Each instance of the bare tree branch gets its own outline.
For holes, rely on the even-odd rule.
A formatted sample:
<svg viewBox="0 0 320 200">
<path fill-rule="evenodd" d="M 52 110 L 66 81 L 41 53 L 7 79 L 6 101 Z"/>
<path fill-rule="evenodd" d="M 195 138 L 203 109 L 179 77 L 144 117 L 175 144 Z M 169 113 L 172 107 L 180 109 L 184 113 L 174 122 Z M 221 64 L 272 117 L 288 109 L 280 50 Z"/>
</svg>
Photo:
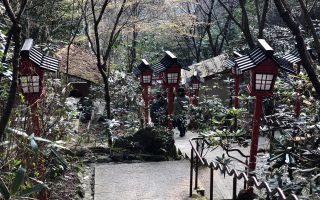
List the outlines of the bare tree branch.
<svg viewBox="0 0 320 200">
<path fill-rule="evenodd" d="M 297 43 L 297 48 L 299 53 L 301 57 L 302 63 L 315 89 L 317 94 L 316 98 L 320 99 L 319 98 L 320 92 L 320 83 L 313 67 L 312 64 L 310 57 L 307 51 L 304 39 L 299 28 L 299 24 L 296 23 L 293 18 L 287 5 L 286 5 L 284 0 L 274 0 L 274 2 L 280 15 L 291 31 L 295 37 L 295 39 Z"/>
<path fill-rule="evenodd" d="M 237 21 L 233 15 L 233 14 L 227 6 L 220 0 L 217 1 L 223 6 L 223 7 L 227 12 L 228 13 L 230 17 L 237 26 L 243 31 L 243 28 L 241 24 Z"/>
</svg>

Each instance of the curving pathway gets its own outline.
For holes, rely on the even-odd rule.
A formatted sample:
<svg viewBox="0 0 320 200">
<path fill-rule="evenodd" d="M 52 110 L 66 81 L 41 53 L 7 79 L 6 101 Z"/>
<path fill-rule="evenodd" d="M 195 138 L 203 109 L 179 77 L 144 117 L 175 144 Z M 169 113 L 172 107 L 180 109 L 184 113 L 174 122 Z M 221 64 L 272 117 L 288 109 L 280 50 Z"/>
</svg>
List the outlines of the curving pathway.
<svg viewBox="0 0 320 200">
<path fill-rule="evenodd" d="M 185 200 L 189 199 L 189 186 L 190 164 L 189 160 L 180 160 L 178 161 L 154 162 L 150 162 L 126 164 L 125 163 L 119 164 L 103 164 L 95 166 L 95 171 L 94 200 Z M 214 199 L 231 199 L 232 191 L 232 177 L 225 177 L 221 174 L 215 171 L 214 178 Z M 191 148 L 188 140 L 199 135 L 192 132 L 187 132 L 186 136 L 181 138 L 175 130 L 175 142 L 178 149 L 184 154 L 186 154 L 190 157 Z M 200 168 L 199 175 L 200 185 L 205 191 L 207 197 L 209 193 L 209 168 Z M 214 161 L 217 156 L 221 156 L 223 152 L 222 149 L 217 149 L 213 151 L 207 152 L 207 161 Z M 262 137 L 260 143 L 261 144 L 267 144 Z M 249 148 L 243 149 L 244 153 L 248 153 Z M 238 168 L 237 164 L 233 163 L 231 167 Z M 239 189 L 243 184 L 239 183 Z"/>
</svg>

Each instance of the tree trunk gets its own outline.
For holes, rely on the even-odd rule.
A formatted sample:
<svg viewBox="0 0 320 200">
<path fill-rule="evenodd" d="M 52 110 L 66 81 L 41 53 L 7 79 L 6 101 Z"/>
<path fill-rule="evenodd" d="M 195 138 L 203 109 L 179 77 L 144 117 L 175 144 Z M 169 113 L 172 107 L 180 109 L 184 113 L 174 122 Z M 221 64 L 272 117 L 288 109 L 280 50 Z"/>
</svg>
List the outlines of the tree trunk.
<svg viewBox="0 0 320 200">
<path fill-rule="evenodd" d="M 218 0 L 218 2 L 222 5 L 229 15 L 232 21 L 240 28 L 243 33 L 247 43 L 250 48 L 253 49 L 255 46 L 254 40 L 250 30 L 246 8 L 245 9 L 246 0 L 239 0 L 239 3 L 241 8 L 242 18 L 242 23 L 238 22 L 233 14 L 228 8 L 222 1 L 223 0 Z"/>
<path fill-rule="evenodd" d="M 11 112 L 13 108 L 15 102 L 15 98 L 17 89 L 17 85 L 18 71 L 20 54 L 21 44 L 21 27 L 19 23 L 15 22 L 12 26 L 14 46 L 14 53 L 12 63 L 13 68 L 12 79 L 9 94 L 5 108 L 2 116 L 0 122 L 0 141 L 2 141 L 4 137 L 4 134 L 5 130 L 10 118 Z"/>
<path fill-rule="evenodd" d="M 263 11 L 262 9 L 262 14 L 261 18 L 258 18 L 262 21 L 259 22 L 259 27 L 258 38 L 261 39 L 263 38 L 263 31 L 265 26 L 267 13 L 268 11 L 269 4 L 269 0 L 265 0 L 264 2 Z"/>
<path fill-rule="evenodd" d="M 209 44 L 211 49 L 212 55 L 213 56 L 217 55 L 216 54 L 216 48 L 214 44 L 210 29 L 211 26 L 206 26 L 206 30 L 208 37 Z"/>
<path fill-rule="evenodd" d="M 259 1 L 260 0 L 254 0 L 256 15 L 257 15 L 257 19 L 258 27 L 260 27 L 261 18 L 260 17 Z"/>
<path fill-rule="evenodd" d="M 255 46 L 254 40 L 251 33 L 249 24 L 247 12 L 245 7 L 246 1 L 244 0 L 239 0 L 240 5 L 241 9 L 242 17 L 242 22 L 243 32 L 247 42 L 250 48 L 253 49 Z"/>
<path fill-rule="evenodd" d="M 135 22 L 133 25 L 132 40 L 131 47 L 129 47 L 128 70 L 129 73 L 131 73 L 137 58 L 136 50 L 137 44 L 138 31 L 137 30 Z M 132 6 L 132 11 L 133 15 L 135 18 L 139 18 L 138 7 L 139 4 L 138 3 L 134 3 Z"/>
<path fill-rule="evenodd" d="M 129 47 L 129 59 L 128 57 L 129 61 L 128 72 L 131 73 L 137 58 L 136 50 L 137 42 L 137 38 L 138 34 L 136 30 L 136 26 L 134 24 L 133 26 L 132 41 L 132 45 L 133 46 Z"/>
<path fill-rule="evenodd" d="M 223 29 L 222 37 L 224 37 L 221 40 L 219 47 L 217 49 L 217 54 L 214 56 L 218 56 L 221 53 L 222 49 L 223 46 L 225 41 L 228 42 L 227 37 L 228 34 L 230 29 L 231 23 L 231 18 L 232 17 L 228 16 L 227 20 Z"/>
<path fill-rule="evenodd" d="M 295 39 L 297 43 L 297 48 L 301 58 L 303 66 L 305 69 L 315 89 L 317 94 L 316 98 L 319 99 L 320 91 L 320 83 L 315 72 L 309 55 L 307 51 L 304 39 L 301 34 L 298 23 L 297 25 L 294 20 L 287 9 L 286 9 L 284 4 L 284 0 L 274 0 L 274 2 L 280 15 L 289 28 L 292 32 L 295 37 Z"/>
<path fill-rule="evenodd" d="M 299 0 L 300 5 L 304 14 L 304 16 L 305 20 L 308 25 L 308 27 L 310 30 L 313 37 L 315 46 L 317 51 L 318 56 L 318 60 L 320 63 L 320 43 L 318 38 L 317 33 L 314 26 L 309 12 L 303 0 Z"/>
<path fill-rule="evenodd" d="M 13 106 L 14 106 L 17 87 L 17 83 L 18 71 L 20 54 L 21 44 L 21 31 L 20 18 L 26 8 L 27 0 L 22 0 L 18 12 L 15 13 L 12 9 L 12 7 L 8 0 L 2 0 L 3 4 L 10 19 L 12 23 L 12 25 L 11 29 L 13 33 L 14 48 L 14 52 L 12 62 L 13 71 L 11 84 L 9 94 L 9 96 L 7 100 L 6 106 L 0 121 L 0 140 L 2 140 L 4 136 L 4 133 L 10 117 Z"/>
</svg>

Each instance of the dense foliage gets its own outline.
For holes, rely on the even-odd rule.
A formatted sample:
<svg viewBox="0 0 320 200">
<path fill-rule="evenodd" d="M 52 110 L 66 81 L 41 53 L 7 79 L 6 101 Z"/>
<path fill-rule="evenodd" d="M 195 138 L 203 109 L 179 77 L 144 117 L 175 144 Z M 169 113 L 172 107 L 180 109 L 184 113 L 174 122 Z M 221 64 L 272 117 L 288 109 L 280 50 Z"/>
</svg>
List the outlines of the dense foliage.
<svg viewBox="0 0 320 200">
<path fill-rule="evenodd" d="M 95 145 L 105 144 L 107 139 L 110 145 L 115 138 L 130 137 L 137 132 L 141 134 L 138 139 L 147 139 L 145 133 L 137 131 L 143 126 L 143 102 L 138 80 L 131 74 L 133 67 L 138 65 L 143 57 L 155 65 L 163 56 L 163 51 L 168 50 L 189 63 L 194 63 L 224 53 L 230 53 L 235 50 L 243 53 L 254 47 L 254 41 L 258 38 L 265 38 L 280 56 L 295 48 L 295 42 L 301 37 L 307 46 L 314 49 L 313 55 L 320 55 L 320 48 L 316 41 L 319 36 L 319 1 L 282 1 L 278 4 L 268 0 L 245 1 L 241 0 L 203 0 L 191 1 L 169 0 L 162 1 L 152 0 L 125 0 L 105 1 L 83 0 L 15 0 L 11 1 L 5 0 L 0 2 L 0 120 L 2 124 L 8 116 L 2 136 L 0 146 L 0 192 L 5 199 L 31 196 L 48 186 L 41 181 L 47 182 L 82 162 L 61 156 L 61 149 L 76 148 L 87 143 Z M 319 75 L 319 66 L 315 58 L 313 65 L 305 72 L 292 77 L 282 73 L 278 78 L 274 97 L 266 99 L 261 130 L 270 140 L 270 150 L 264 161 L 269 164 L 258 169 L 257 173 L 260 177 L 284 188 L 286 192 L 294 192 L 304 198 L 319 198 L 319 137 L 320 103 L 316 85 Z M 90 95 L 91 107 L 87 109 L 84 104 L 78 109 L 66 105 L 66 98 L 70 89 L 64 78 L 51 74 L 46 77 L 46 94 L 39 101 L 39 115 L 41 122 L 41 137 L 36 137 L 33 133 L 32 119 L 30 108 L 21 92 L 14 87 L 18 61 L 16 50 L 25 38 L 33 38 L 38 48 L 46 54 L 51 55 L 62 46 L 73 43 L 93 52 L 97 65 L 91 66 L 102 74 L 103 84 L 93 86 Z M 253 98 L 246 95 L 245 82 L 241 86 L 240 109 L 234 109 L 217 97 L 204 96 L 199 106 L 192 107 L 190 111 L 190 128 L 209 138 L 213 145 L 220 145 L 229 148 L 230 142 L 245 145 L 251 134 L 251 118 L 253 107 Z M 80 132 L 74 130 L 76 118 L 82 118 L 85 110 L 89 118 L 80 123 Z M 172 146 L 172 137 L 159 137 L 158 133 L 152 132 L 155 142 L 169 141 Z M 288 12 L 296 24 L 288 28 L 287 20 L 281 20 Z M 92 105 L 97 105 L 105 111 L 92 116 Z M 278 14 L 278 10 L 285 2 L 288 6 L 286 12 Z M 294 111 L 297 102 L 301 102 L 301 110 L 299 116 Z M 310 77 L 310 69 L 316 76 Z"/>
</svg>

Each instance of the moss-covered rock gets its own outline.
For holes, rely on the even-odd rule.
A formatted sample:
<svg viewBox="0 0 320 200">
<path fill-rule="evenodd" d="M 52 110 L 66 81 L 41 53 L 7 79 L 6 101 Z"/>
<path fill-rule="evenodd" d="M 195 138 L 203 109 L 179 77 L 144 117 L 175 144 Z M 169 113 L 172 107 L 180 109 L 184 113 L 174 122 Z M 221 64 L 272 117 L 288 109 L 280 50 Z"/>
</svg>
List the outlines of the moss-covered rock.
<svg viewBox="0 0 320 200">
<path fill-rule="evenodd" d="M 176 149 L 174 143 L 173 132 L 167 129 L 156 128 L 150 127 L 145 128 L 141 129 L 131 136 L 126 137 L 117 139 L 114 144 L 114 147 L 127 148 L 138 150 L 142 153 L 147 154 L 157 155 L 161 155 L 166 156 L 172 158 L 177 158 L 177 154 Z"/>
</svg>

